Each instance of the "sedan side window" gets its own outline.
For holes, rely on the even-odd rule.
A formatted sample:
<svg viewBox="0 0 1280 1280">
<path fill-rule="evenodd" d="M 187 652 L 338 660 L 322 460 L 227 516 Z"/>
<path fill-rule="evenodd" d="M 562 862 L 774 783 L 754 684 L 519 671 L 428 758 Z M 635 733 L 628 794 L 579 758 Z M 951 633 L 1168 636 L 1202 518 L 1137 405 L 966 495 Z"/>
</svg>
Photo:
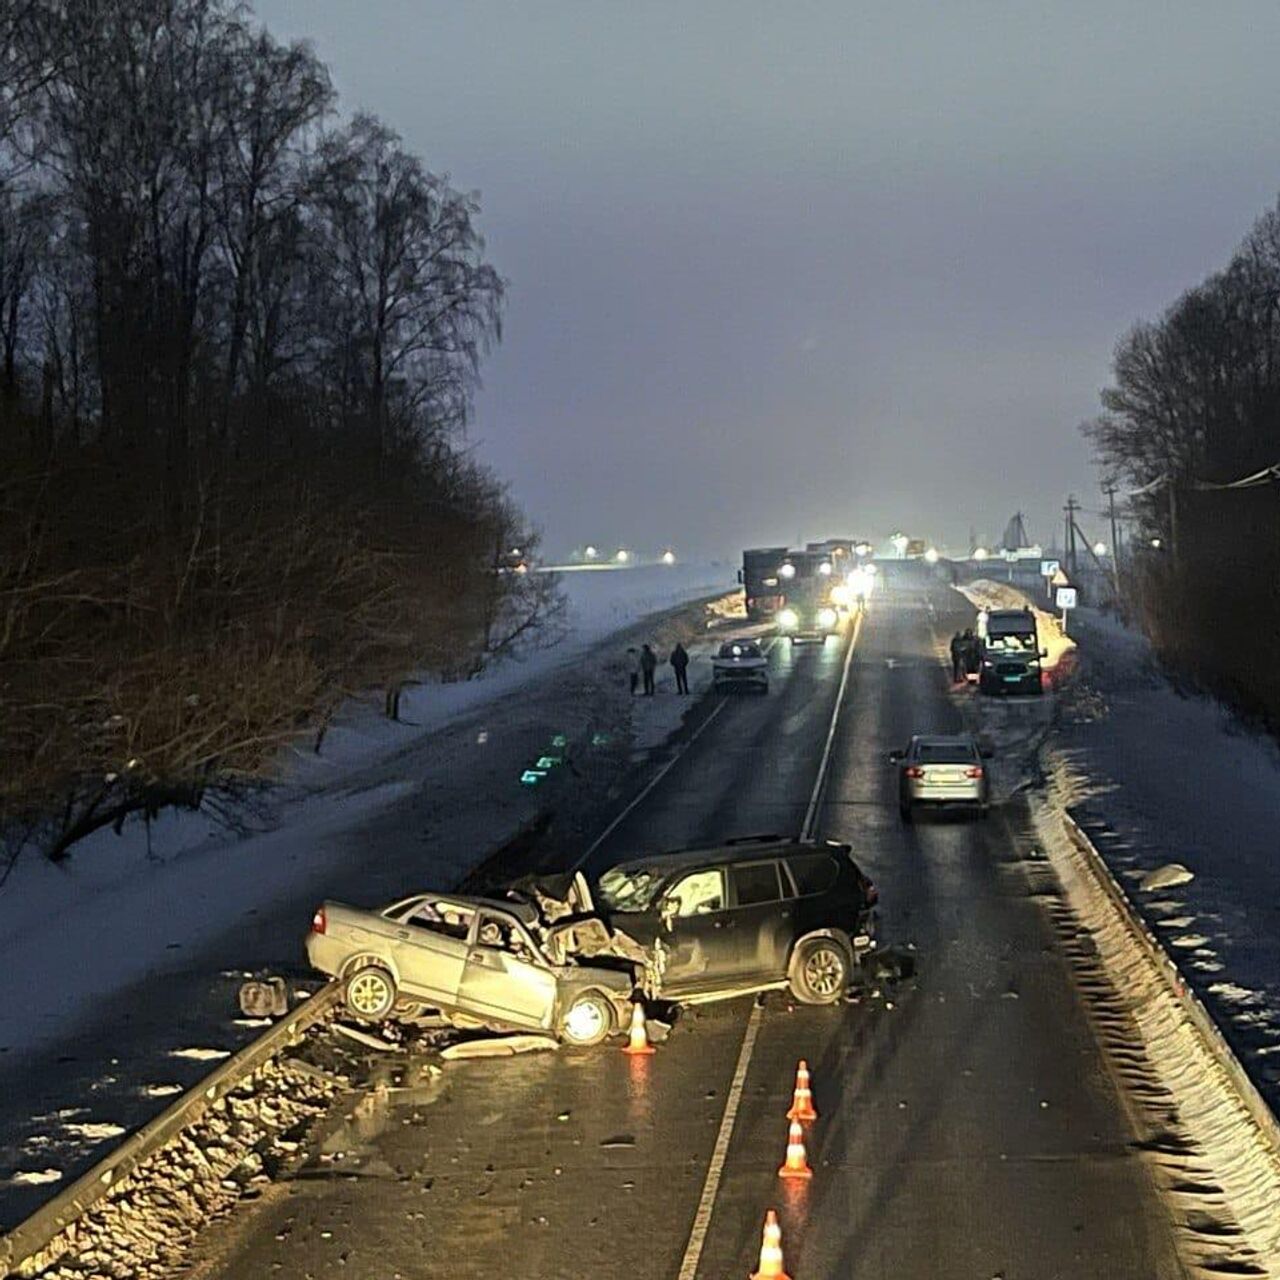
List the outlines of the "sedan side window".
<svg viewBox="0 0 1280 1280">
<path fill-rule="evenodd" d="M 668 896 L 680 903 L 676 915 L 682 918 L 724 910 L 723 872 L 716 869 L 691 873 L 678 882 Z"/>
<path fill-rule="evenodd" d="M 454 903 L 429 901 L 424 903 L 406 918 L 405 923 L 414 927 L 465 942 L 469 936 L 473 912 Z"/>
<path fill-rule="evenodd" d="M 773 862 L 735 866 L 730 868 L 735 894 L 736 905 L 740 907 L 778 901 L 782 898 L 777 865 Z"/>
</svg>

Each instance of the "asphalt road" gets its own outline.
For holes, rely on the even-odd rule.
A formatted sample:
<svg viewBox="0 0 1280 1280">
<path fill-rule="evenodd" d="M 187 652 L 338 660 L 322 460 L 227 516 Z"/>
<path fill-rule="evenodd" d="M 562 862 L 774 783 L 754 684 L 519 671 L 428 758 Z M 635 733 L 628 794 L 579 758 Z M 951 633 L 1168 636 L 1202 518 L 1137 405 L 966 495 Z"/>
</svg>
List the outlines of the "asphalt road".
<svg viewBox="0 0 1280 1280">
<path fill-rule="evenodd" d="M 1169 1213 L 1157 1195 L 1023 859 L 1030 846 L 1018 808 L 998 810 L 985 822 L 946 818 L 901 826 L 886 752 L 916 731 L 959 726 L 936 641 L 968 621 L 961 599 L 918 578 L 874 601 L 854 654 L 816 834 L 848 841 L 881 890 L 882 940 L 917 947 L 918 978 L 834 1009 L 796 1008 L 781 994 L 690 1011 L 654 1057 L 632 1059 L 610 1048 L 449 1065 L 441 1077 L 336 1130 L 301 1174 L 207 1236 L 197 1276 L 390 1277 L 676 1278 L 745 1276 L 755 1269 L 765 1208 L 778 1208 L 789 1275 L 801 1280 L 847 1277 L 1063 1278 L 1180 1276 Z M 643 848 L 696 844 L 740 833 L 797 831 L 811 795 L 841 671 L 840 648 L 777 649 L 770 697 L 732 701 L 590 858 L 597 867 Z M 810 1182 L 779 1181 L 795 1062 L 809 1059 L 820 1118 L 809 1133 Z M 700 1201 L 712 1211 L 695 1227 Z"/>
</svg>

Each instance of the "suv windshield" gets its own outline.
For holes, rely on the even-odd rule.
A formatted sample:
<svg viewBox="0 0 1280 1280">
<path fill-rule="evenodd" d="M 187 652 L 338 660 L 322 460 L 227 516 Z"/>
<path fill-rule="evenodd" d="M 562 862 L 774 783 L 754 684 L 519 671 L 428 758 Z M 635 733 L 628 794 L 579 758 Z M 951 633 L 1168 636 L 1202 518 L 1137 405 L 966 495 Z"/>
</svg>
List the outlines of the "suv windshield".
<svg viewBox="0 0 1280 1280">
<path fill-rule="evenodd" d="M 598 895 L 604 907 L 615 912 L 643 912 L 649 908 L 662 878 L 659 874 L 649 869 L 640 867 L 615 867 L 604 873 L 598 883 Z"/>
<path fill-rule="evenodd" d="M 721 646 L 719 654 L 720 658 L 756 658 L 761 656 L 761 652 L 757 644 L 753 642 L 727 642 Z"/>
</svg>

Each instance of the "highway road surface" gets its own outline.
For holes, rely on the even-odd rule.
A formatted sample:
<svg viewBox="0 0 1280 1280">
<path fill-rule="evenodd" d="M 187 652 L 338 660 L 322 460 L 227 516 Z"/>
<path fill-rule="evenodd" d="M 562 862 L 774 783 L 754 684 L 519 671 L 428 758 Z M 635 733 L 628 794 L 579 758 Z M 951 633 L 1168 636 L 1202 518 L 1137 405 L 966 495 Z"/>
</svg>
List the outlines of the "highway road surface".
<svg viewBox="0 0 1280 1280">
<path fill-rule="evenodd" d="M 917 948 L 918 977 L 830 1009 L 794 1007 L 782 992 L 689 1011 L 652 1058 L 627 1058 L 616 1046 L 448 1065 L 440 1076 L 328 1134 L 302 1172 L 206 1235 L 195 1276 L 377 1279 L 527 1277 L 531 1280 L 721 1280 L 755 1271 L 765 1209 L 778 1209 L 788 1273 L 796 1280 L 987 1280 L 1181 1277 L 1169 1212 L 1157 1193 L 1045 912 L 1043 882 L 1031 876 L 1025 811 L 1001 806 L 986 822 L 947 816 L 901 825 L 887 752 L 917 731 L 960 727 L 937 644 L 973 618 L 963 600 L 919 571 L 873 601 L 855 646 L 815 818 L 816 835 L 847 841 L 881 890 L 881 941 Z M 809 809 L 845 662 L 843 645 L 776 649 L 770 696 L 728 701 L 668 772 L 590 854 L 592 871 L 643 849 L 684 846 L 752 833 L 798 831 Z M 819 1120 L 809 1128 L 810 1181 L 780 1182 L 794 1069 L 801 1056 L 811 1064 Z"/>
</svg>

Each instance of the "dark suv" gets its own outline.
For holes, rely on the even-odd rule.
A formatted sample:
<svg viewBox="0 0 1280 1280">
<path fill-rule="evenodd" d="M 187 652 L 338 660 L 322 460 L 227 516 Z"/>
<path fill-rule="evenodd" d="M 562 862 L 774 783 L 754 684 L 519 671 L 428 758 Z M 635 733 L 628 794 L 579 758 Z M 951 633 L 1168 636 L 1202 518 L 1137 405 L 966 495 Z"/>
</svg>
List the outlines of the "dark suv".
<svg viewBox="0 0 1280 1280">
<path fill-rule="evenodd" d="M 732 841 L 719 847 L 653 855 L 620 864 L 600 875 L 595 895 L 599 909 L 609 916 L 611 925 L 660 957 L 661 995 L 684 1003 L 711 1000 L 787 985 L 799 1001 L 816 1004 L 833 1003 L 843 996 L 862 954 L 871 947 L 877 890 L 852 860 L 850 846 L 831 842 L 819 844 L 768 836 Z"/>
</svg>

